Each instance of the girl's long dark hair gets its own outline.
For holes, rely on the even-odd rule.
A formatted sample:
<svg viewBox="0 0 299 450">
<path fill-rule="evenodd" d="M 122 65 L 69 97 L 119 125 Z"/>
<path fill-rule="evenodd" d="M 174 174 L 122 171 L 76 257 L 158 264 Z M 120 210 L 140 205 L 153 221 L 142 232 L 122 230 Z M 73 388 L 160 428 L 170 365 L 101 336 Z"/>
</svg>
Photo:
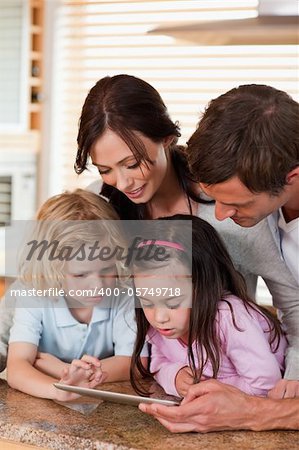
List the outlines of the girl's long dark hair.
<svg viewBox="0 0 299 450">
<path fill-rule="evenodd" d="M 140 235 L 146 239 L 157 236 L 164 240 L 181 244 L 186 249 L 185 253 L 179 250 L 166 248 L 170 260 L 174 259 L 191 268 L 192 263 L 192 311 L 190 315 L 190 323 L 188 341 L 188 350 L 189 364 L 194 376 L 194 382 L 199 382 L 207 361 L 211 361 L 214 379 L 219 371 L 221 356 L 221 343 L 216 324 L 219 301 L 225 301 L 230 309 L 234 326 L 242 333 L 236 322 L 232 305 L 226 297 L 232 295 L 240 298 L 249 314 L 253 310 L 264 316 L 268 323 L 271 336 L 270 345 L 272 346 L 277 338 L 277 344 L 271 351 L 276 352 L 279 345 L 281 330 L 279 321 L 267 310 L 253 302 L 248 295 L 245 281 L 240 273 L 236 270 L 228 253 L 220 237 L 214 228 L 207 222 L 197 217 L 185 215 L 176 215 L 162 219 L 172 221 L 166 229 L 161 219 L 148 222 L 142 222 Z M 141 307 L 136 307 L 137 337 L 134 351 L 131 362 L 131 384 L 140 395 L 148 395 L 147 391 L 143 388 L 138 380 L 138 372 L 143 377 L 151 377 L 152 375 L 148 368 L 143 367 L 140 356 L 150 326 Z M 139 270 L 154 269 L 155 260 L 149 261 L 135 261 L 133 269 L 137 274 Z M 192 242 L 182 231 L 181 220 L 189 220 L 192 224 Z M 191 346 L 195 341 L 196 356 Z"/>
</svg>

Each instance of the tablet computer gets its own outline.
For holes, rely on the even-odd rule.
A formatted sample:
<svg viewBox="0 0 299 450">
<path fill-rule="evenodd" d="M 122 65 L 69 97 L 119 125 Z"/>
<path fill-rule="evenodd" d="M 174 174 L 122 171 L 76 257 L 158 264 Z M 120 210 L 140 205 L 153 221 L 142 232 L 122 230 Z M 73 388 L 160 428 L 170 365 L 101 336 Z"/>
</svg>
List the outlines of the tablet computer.
<svg viewBox="0 0 299 450">
<path fill-rule="evenodd" d="M 172 401 L 149 397 L 145 397 L 114 392 L 110 391 L 101 390 L 86 388 L 58 383 L 54 383 L 54 386 L 59 389 L 79 394 L 79 395 L 88 396 L 111 402 L 118 403 L 133 405 L 137 406 L 141 403 L 156 403 L 168 406 L 177 406 L 181 403 L 178 401 Z"/>
</svg>

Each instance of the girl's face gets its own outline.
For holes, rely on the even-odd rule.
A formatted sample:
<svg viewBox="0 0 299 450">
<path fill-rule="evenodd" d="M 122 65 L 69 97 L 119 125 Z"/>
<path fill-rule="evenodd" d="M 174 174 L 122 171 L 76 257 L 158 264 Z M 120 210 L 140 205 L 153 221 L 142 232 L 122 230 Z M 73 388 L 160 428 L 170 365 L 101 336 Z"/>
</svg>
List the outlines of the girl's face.
<svg viewBox="0 0 299 450">
<path fill-rule="evenodd" d="M 165 176 L 167 168 L 167 158 L 165 152 L 165 147 L 169 142 L 169 138 L 157 143 L 139 133 L 136 133 L 143 143 L 147 151 L 151 164 L 138 163 L 132 152 L 125 142 L 113 131 L 107 129 L 101 137 L 96 142 L 90 154 L 93 163 L 97 168 L 102 178 L 105 183 L 114 187 L 125 194 L 131 201 L 137 204 L 141 203 L 145 203 L 151 200 L 160 187 Z"/>
<path fill-rule="evenodd" d="M 69 305 L 73 307 L 92 307 L 101 302 L 107 292 L 106 288 L 114 288 L 117 276 L 115 261 L 102 261 L 98 259 L 91 261 L 87 259 L 83 261 L 74 260 L 66 261 L 65 270 L 65 276 L 62 285 Z"/>
<path fill-rule="evenodd" d="M 166 269 L 159 270 L 159 277 L 155 274 L 141 274 L 139 273 L 134 276 L 134 280 L 137 296 L 139 299 L 147 320 L 159 333 L 169 339 L 182 339 L 186 344 L 188 341 L 188 337 L 190 317 L 192 302 L 192 286 L 191 277 L 182 265 L 178 272 L 176 269 L 175 274 L 170 274 L 170 271 Z"/>
</svg>

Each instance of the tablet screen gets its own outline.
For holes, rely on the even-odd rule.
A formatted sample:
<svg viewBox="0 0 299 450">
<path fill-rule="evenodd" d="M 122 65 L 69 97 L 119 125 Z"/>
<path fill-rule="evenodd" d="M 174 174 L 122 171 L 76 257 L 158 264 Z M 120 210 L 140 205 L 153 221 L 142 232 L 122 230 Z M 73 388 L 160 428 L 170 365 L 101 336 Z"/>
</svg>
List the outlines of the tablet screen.
<svg viewBox="0 0 299 450">
<path fill-rule="evenodd" d="M 88 396 L 115 403 L 120 403 L 138 406 L 141 403 L 156 403 L 168 406 L 177 406 L 181 403 L 178 401 L 172 401 L 149 397 L 144 397 L 108 391 L 86 388 L 81 387 L 62 384 L 58 383 L 54 383 L 54 386 L 59 389 L 79 394 L 84 396 Z"/>
</svg>

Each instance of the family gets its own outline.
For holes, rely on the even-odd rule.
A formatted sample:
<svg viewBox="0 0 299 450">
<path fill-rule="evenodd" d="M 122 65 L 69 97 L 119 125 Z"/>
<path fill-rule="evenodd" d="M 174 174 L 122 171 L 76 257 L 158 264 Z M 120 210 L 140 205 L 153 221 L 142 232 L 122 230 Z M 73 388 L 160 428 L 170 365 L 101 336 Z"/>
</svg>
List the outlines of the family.
<svg viewBox="0 0 299 450">
<path fill-rule="evenodd" d="M 35 235 L 75 249 L 98 242 L 111 248 L 129 245 L 130 233 L 118 225 L 132 220 L 140 238 L 139 248 L 149 254 L 161 249 L 168 257 L 159 263 L 155 258 L 135 258 L 127 268 L 119 261 L 93 259 L 56 261 L 25 259 L 20 268 L 20 285 L 41 288 L 62 288 L 64 295 L 58 298 L 46 296 L 31 300 L 30 307 L 10 290 L 0 305 L 0 342 L 1 370 L 6 366 L 9 386 L 35 396 L 65 401 L 71 400 L 76 396 L 53 387 L 54 380 L 93 388 L 105 381 L 130 380 L 138 394 L 147 394 L 142 384 L 142 377 L 154 377 L 168 394 L 184 397 L 179 407 L 140 404 L 140 410 L 151 415 L 172 432 L 202 432 L 231 429 L 298 429 L 299 396 L 299 105 L 286 93 L 266 85 L 246 85 L 233 89 L 210 102 L 195 131 L 184 148 L 176 143 L 181 134 L 178 124 L 173 122 L 159 93 L 145 81 L 129 75 L 117 75 L 99 80 L 89 93 L 83 106 L 80 121 L 75 169 L 78 174 L 89 168 L 90 161 L 98 170 L 103 183 L 97 191 L 79 189 L 49 198 L 37 213 Z M 272 296 L 278 317 L 255 303 L 257 276 L 263 277 Z M 99 294 L 82 297 L 75 294 L 80 290 L 93 290 Z M 184 231 L 190 225 L 191 241 Z M 129 286 L 126 293 L 115 286 Z M 109 290 L 120 295 L 105 295 Z M 178 296 L 172 291 L 178 285 Z"/>
</svg>

